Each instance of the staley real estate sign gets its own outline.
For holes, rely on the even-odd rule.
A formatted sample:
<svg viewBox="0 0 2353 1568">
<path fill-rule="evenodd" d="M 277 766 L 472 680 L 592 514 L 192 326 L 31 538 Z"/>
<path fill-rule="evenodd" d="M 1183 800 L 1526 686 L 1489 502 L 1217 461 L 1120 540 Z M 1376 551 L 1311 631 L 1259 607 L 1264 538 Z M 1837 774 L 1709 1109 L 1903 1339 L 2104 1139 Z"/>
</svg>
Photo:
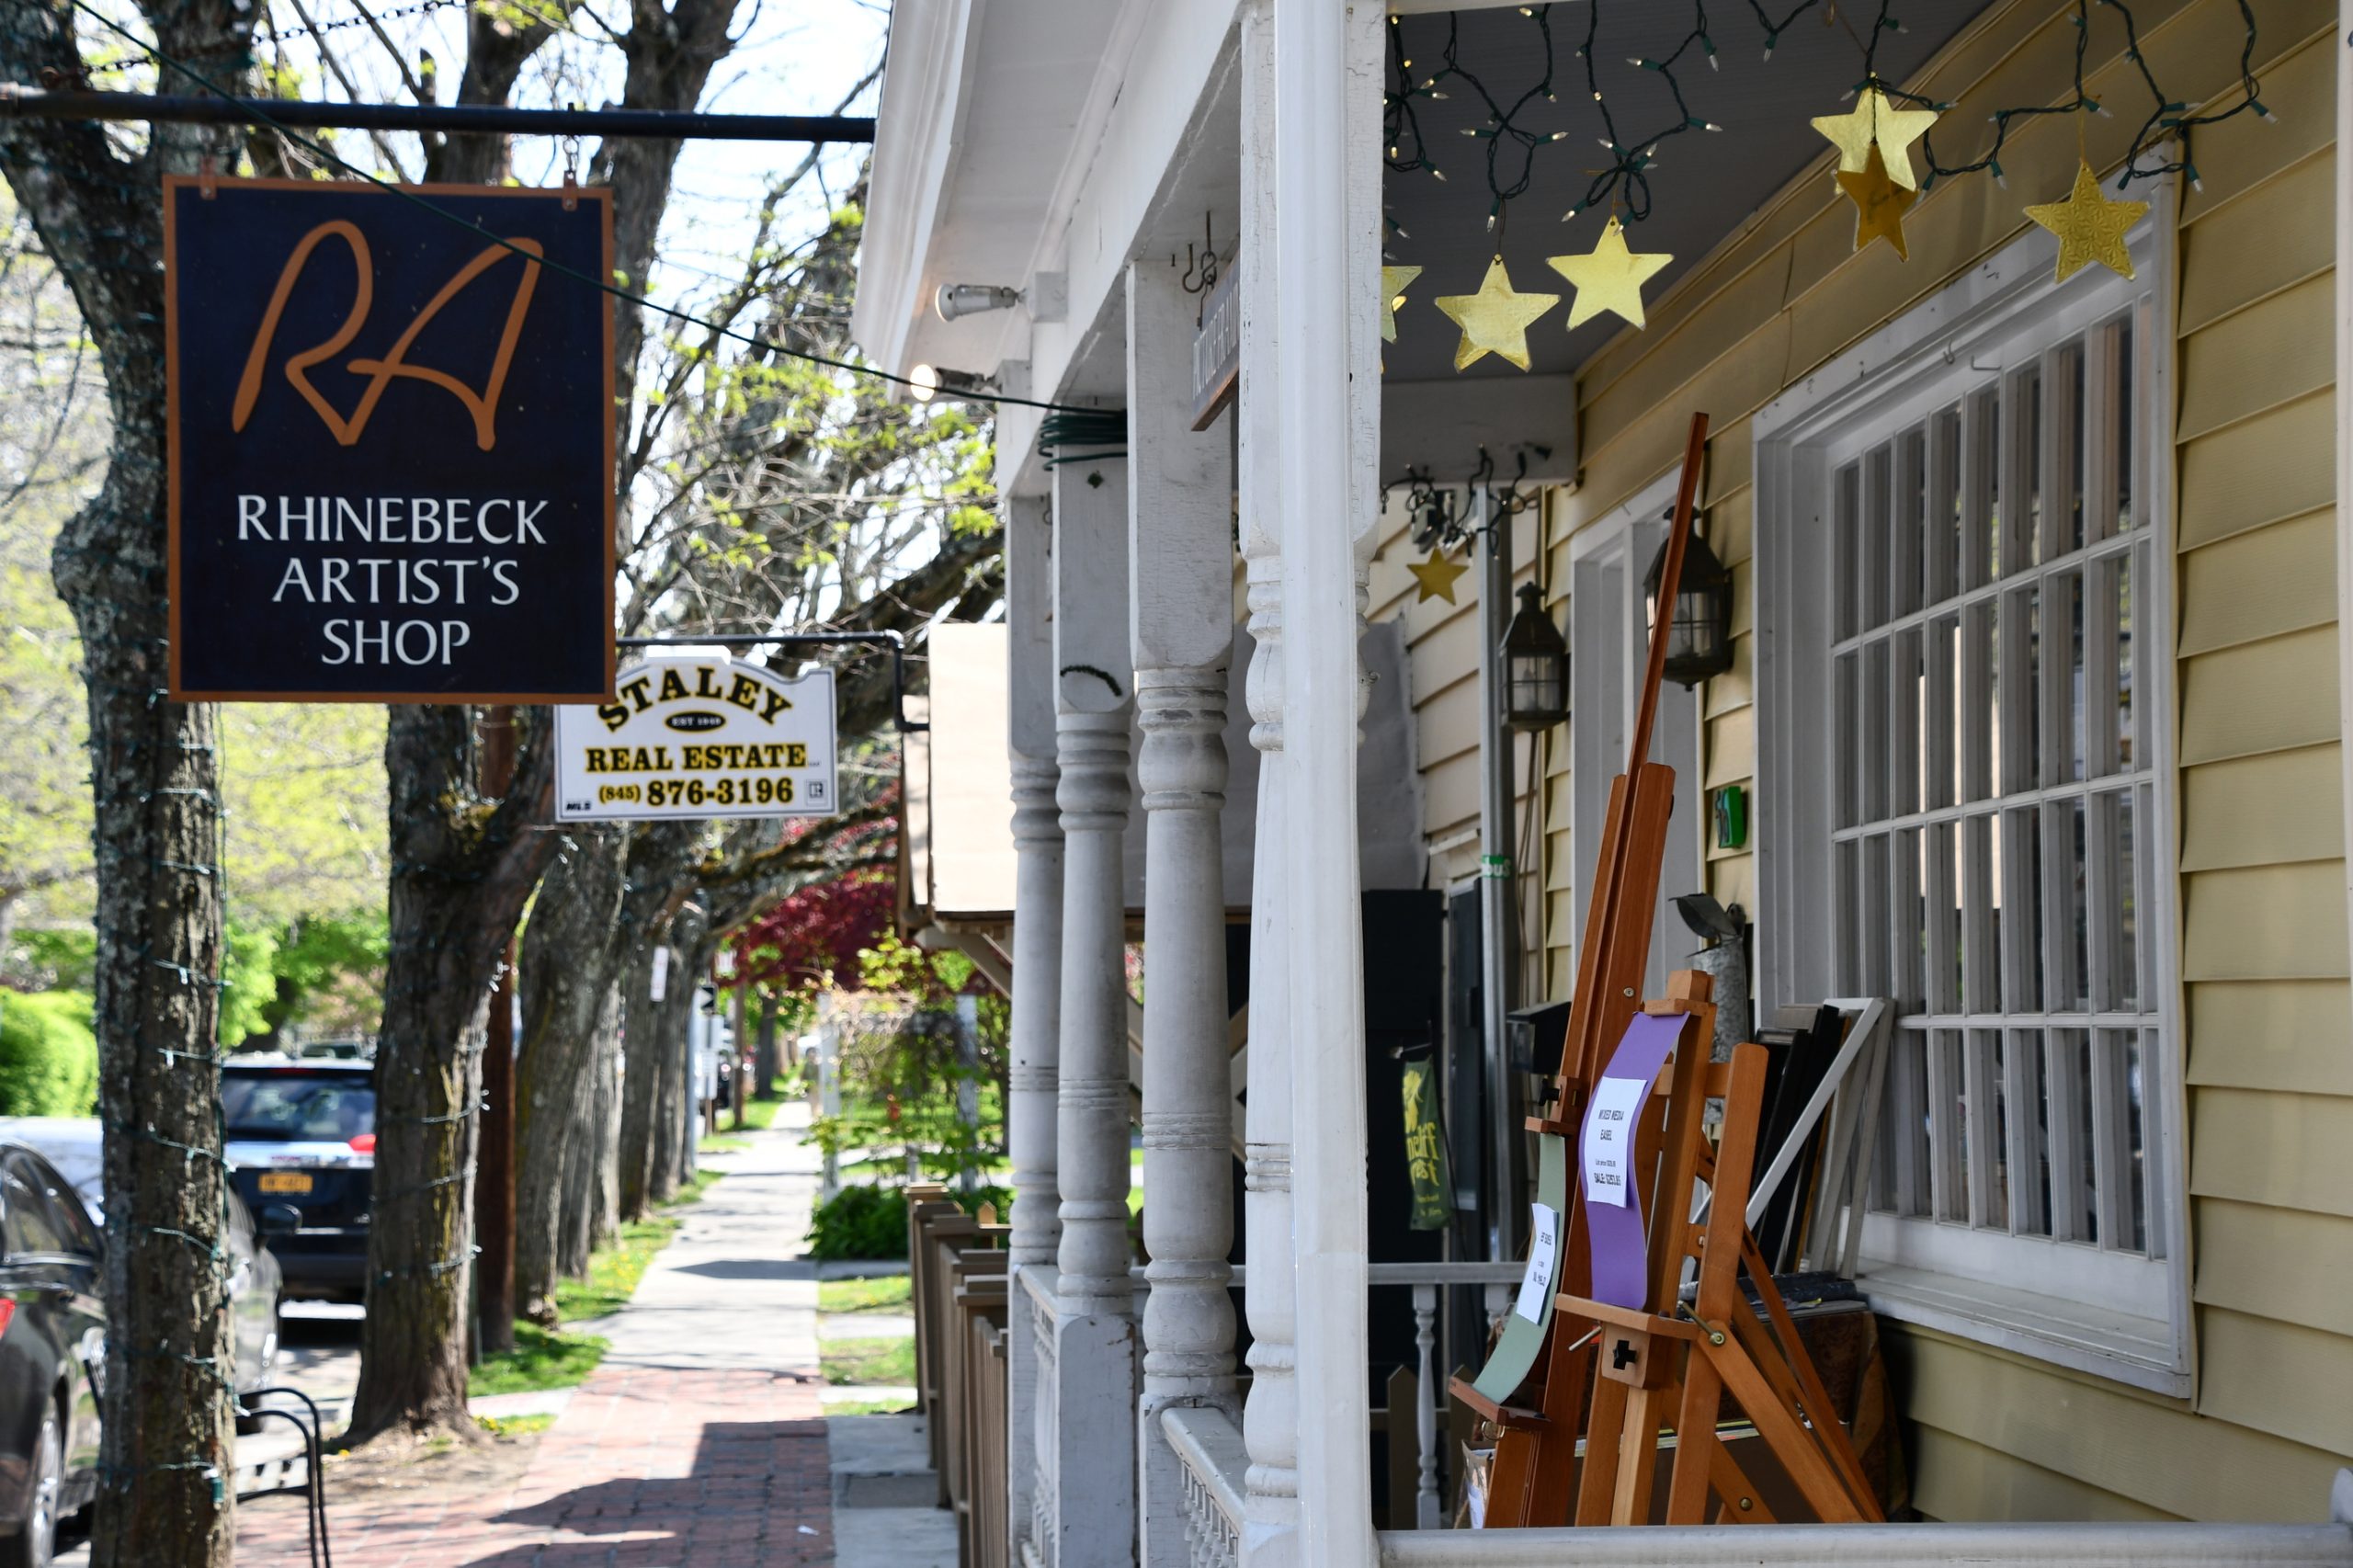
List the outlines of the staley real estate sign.
<svg viewBox="0 0 2353 1568">
<path fill-rule="evenodd" d="M 678 650 L 622 669 L 616 701 L 597 706 L 563 705 L 556 709 L 556 816 L 559 821 L 678 819 L 826 815 L 836 811 L 834 672 L 819 665 L 791 679 L 714 650 Z"/>
<path fill-rule="evenodd" d="M 409 187 L 426 204 L 368 184 L 171 176 L 165 181 L 172 696 L 186 699 L 531 702 L 596 700 L 613 694 L 613 324 L 609 298 L 587 280 L 611 277 L 612 222 L 608 191 Z"/>
</svg>

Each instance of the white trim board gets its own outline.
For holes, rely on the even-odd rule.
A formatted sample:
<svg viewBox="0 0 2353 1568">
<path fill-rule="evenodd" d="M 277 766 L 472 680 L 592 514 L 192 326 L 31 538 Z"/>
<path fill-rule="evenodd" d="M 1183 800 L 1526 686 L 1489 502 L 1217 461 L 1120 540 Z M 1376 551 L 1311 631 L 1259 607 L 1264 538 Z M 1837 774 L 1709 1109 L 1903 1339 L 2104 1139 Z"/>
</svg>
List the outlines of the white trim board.
<svg viewBox="0 0 2353 1568">
<path fill-rule="evenodd" d="M 2340 739 L 2353 733 L 2353 507 L 2345 503 L 2353 494 L 2353 411 L 2345 390 L 2353 386 L 2353 48 L 2338 47 L 2336 53 L 2334 171 L 2336 222 L 2335 287 L 2336 291 L 2336 540 L 2340 670 Z M 2353 846 L 2353 746 L 2345 746 L 2342 792 L 2347 846 Z M 2340 0 L 2337 38 L 2353 40 L 2353 0 Z M 2353 854 L 2345 862 L 2349 931 L 2353 931 Z"/>
<path fill-rule="evenodd" d="M 2097 268 L 2053 287 L 2051 236 L 2032 230 L 1783 392 L 1755 415 L 1757 798 L 1755 828 L 1759 906 L 1757 979 L 1759 1006 L 1819 998 L 1835 989 L 1830 885 L 1831 791 L 1821 787 L 1823 761 L 1833 743 L 1826 694 L 1829 632 L 1802 610 L 1831 578 L 1830 451 L 1862 419 L 1891 426 L 1944 398 L 1954 372 L 2028 328 L 2057 340 L 2115 310 L 2119 297 Z M 2177 700 L 2170 637 L 2154 637 L 2143 675 L 2153 729 L 2154 819 L 2143 828 L 2157 847 L 2156 875 L 2171 892 L 2155 936 L 2156 1002 L 2167 1054 L 2148 1108 L 2162 1128 L 2165 1317 L 2111 1323 L 2118 1313 L 2085 1307 L 2060 1334 L 2043 1302 L 2029 1312 L 1962 1309 L 2004 1295 L 2005 1278 L 1992 1290 L 1907 1268 L 1877 1247 L 1873 1296 L 1889 1314 L 2171 1395 L 2191 1391 L 2193 1346 L 2186 1170 L 2187 1119 L 2179 949 Z M 2150 405 L 2145 477 L 2155 565 L 2138 618 L 2144 628 L 2173 626 L 2176 524 L 2174 419 L 2176 197 L 2170 182 L 2152 188 L 2153 210 L 2130 239 L 2150 328 L 2143 339 Z M 1871 1233 L 1881 1236 L 1892 1221 L 1875 1219 Z"/>
</svg>

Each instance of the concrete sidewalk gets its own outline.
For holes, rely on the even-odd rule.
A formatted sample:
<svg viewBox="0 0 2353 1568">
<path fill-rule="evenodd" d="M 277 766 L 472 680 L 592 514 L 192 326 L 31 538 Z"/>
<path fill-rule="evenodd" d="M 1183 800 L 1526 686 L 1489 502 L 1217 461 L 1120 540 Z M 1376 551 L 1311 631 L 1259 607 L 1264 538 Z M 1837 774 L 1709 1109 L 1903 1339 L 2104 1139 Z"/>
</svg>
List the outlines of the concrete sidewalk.
<svg viewBox="0 0 2353 1568">
<path fill-rule="evenodd" d="M 654 1260 L 630 1307 L 597 1326 L 612 1343 L 605 1361 L 563 1408 L 517 1482 L 489 1490 L 431 1483 L 337 1496 L 330 1468 L 328 1509 L 338 1555 L 368 1568 L 777 1568 L 833 1562 L 830 1460 L 818 1397 L 815 1267 L 800 1257 L 819 1164 L 803 1142 L 806 1108 L 788 1104 L 773 1131 L 750 1135 L 748 1151 L 706 1159 L 727 1175 L 700 1203 L 682 1211 L 682 1231 Z M 238 1562 L 270 1567 L 308 1563 L 301 1507 L 293 1498 L 265 1499 L 240 1510 Z"/>
</svg>

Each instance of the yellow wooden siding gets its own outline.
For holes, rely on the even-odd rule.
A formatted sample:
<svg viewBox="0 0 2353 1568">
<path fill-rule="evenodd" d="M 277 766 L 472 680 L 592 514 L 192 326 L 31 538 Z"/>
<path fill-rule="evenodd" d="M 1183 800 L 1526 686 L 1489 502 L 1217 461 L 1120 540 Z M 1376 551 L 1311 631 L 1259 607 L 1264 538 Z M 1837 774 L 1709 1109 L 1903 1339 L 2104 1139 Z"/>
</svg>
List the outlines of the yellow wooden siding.
<svg viewBox="0 0 2353 1568">
<path fill-rule="evenodd" d="M 2192 1193 L 2353 1218 L 2353 1098 L 2339 1096 L 2288 1094 L 2205 1086 L 2194 1090 L 2191 1105 L 2190 1185 Z M 2274 1267 L 2302 1267 L 2302 1258 L 2282 1258 Z M 2337 1354 L 2353 1363 L 2353 1346 L 2339 1346 Z"/>
<path fill-rule="evenodd" d="M 2345 1336 L 2222 1309 L 2200 1311 L 2200 1408 L 2214 1418 L 2340 1454 L 2353 1455 L 2353 1358 Z"/>
<path fill-rule="evenodd" d="M 2180 564 L 2183 613 L 2177 652 L 2185 657 L 2334 621 L 2336 614 L 2334 571 L 2336 515 L 2333 507 L 2230 537 L 2184 555 Z M 2330 564 L 2327 574 L 2313 570 L 2319 562 Z"/>
<path fill-rule="evenodd" d="M 1924 1329 L 1898 1327 L 1885 1336 L 1898 1387 L 1905 1391 L 1906 1416 L 1920 1428 L 1964 1439 L 2140 1506 L 2188 1518 L 2225 1520 L 2323 1520 L 2328 1517 L 2328 1487 L 2342 1459 L 2337 1452 L 2192 1414 L 2185 1404 Z M 2005 1517 L 2002 1494 L 1972 1493 L 1924 1474 L 1914 1477 L 1925 1510 L 1947 1518 Z"/>
<path fill-rule="evenodd" d="M 2334 859 L 2268 867 L 2236 868 L 2191 874 L 2183 879 L 2184 978 L 2189 981 L 2334 978 L 2347 974 L 2347 903 L 2343 860 Z"/>
<path fill-rule="evenodd" d="M 2344 980 L 2317 979 L 2302 981 L 2204 982 L 2188 984 L 2186 1012 L 2189 1040 L 2188 1076 L 2190 1085 L 2331 1095 L 2353 1095 L 2353 989 Z"/>
<path fill-rule="evenodd" d="M 2201 1305 L 2226 1307 L 2280 1324 L 2293 1324 L 2353 1337 L 2353 1219 L 2211 1199 L 2199 1204 L 2197 1217 L 2197 1270 L 2195 1298 Z M 2270 1262 L 2281 1256 L 2300 1257 L 2302 1267 L 2281 1270 Z M 2326 1347 L 2338 1362 L 2350 1360 L 2339 1347 Z"/>
<path fill-rule="evenodd" d="M 1912 1431 L 1913 1506 L 1930 1518 L 1973 1517 L 1988 1514 L 2008 1520 L 2110 1521 L 2168 1521 L 2178 1517 L 2086 1483 L 1933 1426 L 1919 1424 Z"/>
<path fill-rule="evenodd" d="M 2181 396 L 2177 437 L 2186 441 L 2334 384 L 2334 273 L 2331 269 L 2184 337 L 2177 367 Z"/>
<path fill-rule="evenodd" d="M 2228 204 L 2224 222 L 2192 224 L 2182 236 L 2183 283 L 2178 310 L 2179 330 L 2189 332 L 2334 267 L 2334 234 L 2329 229 L 2302 221 L 2307 211 L 2332 202 L 2333 157 L 2323 154 L 2309 157 L 2277 176 L 2235 196 Z M 2264 235 L 2264 244 L 2250 246 L 2245 241 L 2251 233 Z"/>
<path fill-rule="evenodd" d="M 2317 744 L 2336 739 L 2339 732 L 2337 638 L 2333 623 L 2184 660 L 2180 667 L 2181 710 L 2180 761 L 2188 765 Z M 2333 562 L 2313 562 L 2313 570 L 2333 572 Z"/>
<path fill-rule="evenodd" d="M 2334 743 L 2293 751 L 2270 752 L 2182 770 L 2183 845 L 2181 869 L 2186 872 L 2339 858 L 2343 855 L 2342 751 Z"/>
<path fill-rule="evenodd" d="M 2202 192 L 2183 191 L 2177 267 L 2175 622 L 2179 885 L 2200 1385 L 2193 1400 L 2167 1400 L 1932 1331 L 1892 1325 L 1889 1339 L 1917 1443 L 1919 1506 L 1940 1517 L 2325 1517 L 2329 1475 L 2353 1444 L 2353 988 L 2348 988 L 2335 585 L 2334 18 L 2327 0 L 2256 0 L 2264 97 L 2279 124 L 2244 115 L 2197 133 Z M 1564 585 L 1568 539 L 1677 464 L 1692 408 L 1713 415 L 1703 526 L 1738 583 L 1736 667 L 1702 694 L 1702 780 L 1753 786 L 1756 711 L 1752 415 L 1774 396 L 2024 232 L 2022 204 L 2063 192 L 2075 163 L 2077 127 L 2056 119 L 2015 129 L 2004 154 L 2009 189 L 1975 176 L 1937 188 L 1907 218 L 1908 266 L 1882 247 L 1854 255 L 1851 212 L 1811 165 L 1649 309 L 1650 330 L 1621 332 L 1580 373 L 1582 481 L 1552 508 L 1552 580 Z M 1912 86 L 1952 104 L 1938 151 L 1949 161 L 1982 153 L 1993 106 L 2061 98 L 2070 88 L 2074 8 L 2056 0 L 2015 0 L 1973 21 Z M 2162 80 L 2230 100 L 2243 26 L 2236 0 L 2154 0 L 2134 6 L 2144 52 Z M 1754 854 L 1709 850 L 1707 882 L 1718 898 L 1758 908 Z M 2143 91 L 2135 70 L 2096 28 L 2090 92 L 2128 103 Z M 1559 747 L 1548 782 L 1548 856 L 1568 860 L 1566 757 Z M 2122 113 L 2085 126 L 2095 167 L 2119 160 L 2139 117 Z M 1547 971 L 1556 994 L 1568 985 L 1572 910 L 1555 891 Z M 2347 1369 L 2302 1381 L 2263 1364 L 2290 1353 Z"/>
<path fill-rule="evenodd" d="M 2237 533 L 2333 506 L 2335 488 L 2334 395 L 2321 394 L 2289 404 L 2181 446 L 2177 502 L 2180 545 L 2185 549 L 2204 545 Z"/>
</svg>

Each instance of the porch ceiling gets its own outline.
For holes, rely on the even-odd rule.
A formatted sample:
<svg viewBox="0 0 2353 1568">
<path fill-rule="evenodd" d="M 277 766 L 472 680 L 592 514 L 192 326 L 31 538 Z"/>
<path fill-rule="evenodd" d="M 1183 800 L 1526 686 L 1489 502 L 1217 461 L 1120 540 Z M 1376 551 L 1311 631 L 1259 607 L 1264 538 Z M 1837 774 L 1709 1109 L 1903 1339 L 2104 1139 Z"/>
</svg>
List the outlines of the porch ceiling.
<svg viewBox="0 0 2353 1568">
<path fill-rule="evenodd" d="M 1827 147 L 1809 119 L 1851 107 L 1846 97 L 1862 75 L 1859 47 L 1846 28 L 1809 12 L 1780 36 L 1770 62 L 1763 60 L 1763 28 L 1748 6 L 1725 5 L 1711 17 L 1720 69 L 1710 71 L 1696 48 L 1677 71 L 1692 115 L 1724 127 L 1720 135 L 1696 131 L 1666 139 L 1650 173 L 1652 209 L 1646 221 L 1627 223 L 1631 248 L 1677 257 L 1643 290 L 1654 300 Z M 1464 134 L 1489 122 L 1481 96 L 1461 80 L 1440 84 L 1446 100 L 1414 99 L 1425 145 L 1445 180 L 1425 172 L 1384 172 L 1390 263 L 1422 266 L 1384 358 L 1392 381 L 1448 379 L 1459 333 L 1432 300 L 1477 290 L 1496 242 L 1486 227 L 1491 199 L 1485 154 L 1495 148 L 1505 187 L 1518 178 L 1517 147 Z M 1590 250 L 1606 219 L 1598 211 L 1559 222 L 1570 204 L 1580 200 L 1602 157 L 1603 119 L 1587 94 L 1580 58 L 1590 13 L 1583 3 L 1550 6 L 1555 102 L 1538 102 L 1519 121 L 1540 133 L 1568 133 L 1536 149 L 1534 176 L 1526 193 L 1509 205 L 1501 250 L 1518 290 L 1570 293 L 1545 256 Z M 1417 81 L 1438 70 L 1452 29 L 1456 60 L 1507 108 L 1542 80 L 1545 58 L 1538 21 L 1515 7 L 1404 16 L 1401 33 Z M 1683 0 L 1647 0 L 1606 7 L 1595 50 L 1599 84 L 1623 136 L 1637 136 L 1676 121 L 1675 105 L 1661 76 L 1629 62 L 1671 52 L 1689 29 L 1693 8 Z M 1913 74 L 1987 4 L 1987 0 L 1923 0 L 1904 8 L 1910 29 L 1882 41 L 1877 63 L 1881 75 L 1901 81 Z M 1570 372 L 1598 350 L 1623 324 L 1608 314 L 1566 333 L 1564 308 L 1555 308 L 1529 331 L 1533 373 Z M 1506 378 L 1520 373 L 1492 355 L 1461 375 Z M 1876 12 L 1855 6 L 1861 26 Z"/>
</svg>

